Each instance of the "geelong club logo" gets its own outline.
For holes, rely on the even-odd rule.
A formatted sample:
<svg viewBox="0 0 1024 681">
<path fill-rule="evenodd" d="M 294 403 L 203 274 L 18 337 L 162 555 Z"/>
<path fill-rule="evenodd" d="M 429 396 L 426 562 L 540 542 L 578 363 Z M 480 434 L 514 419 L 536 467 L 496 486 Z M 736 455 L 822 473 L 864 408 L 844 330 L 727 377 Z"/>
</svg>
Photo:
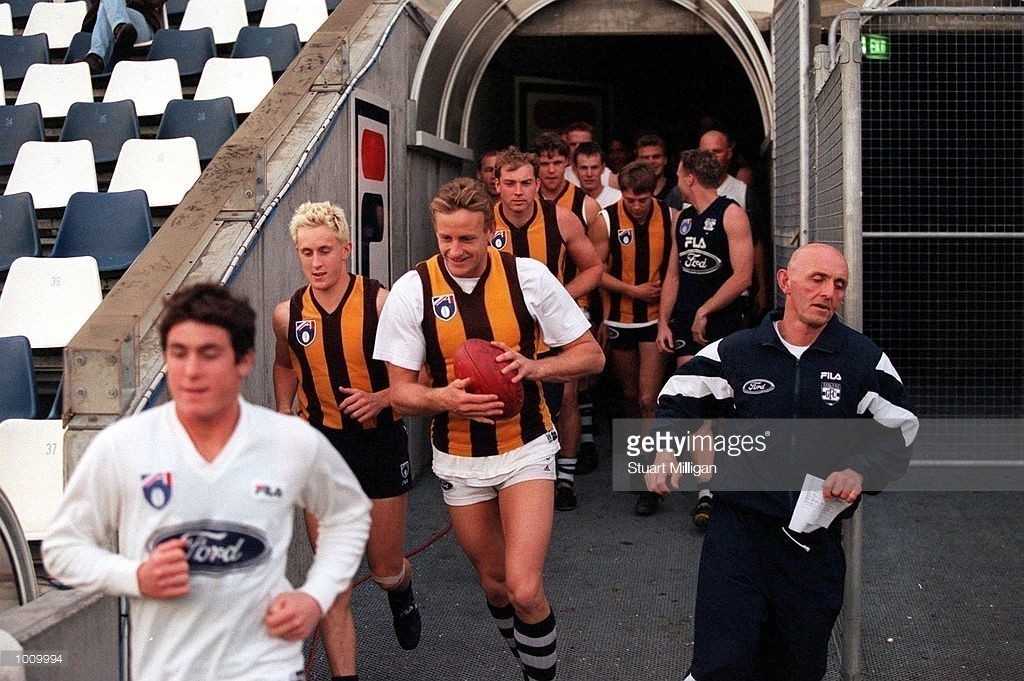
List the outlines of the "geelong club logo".
<svg viewBox="0 0 1024 681">
<path fill-rule="evenodd" d="M 449 321 L 457 314 L 457 308 L 454 294 L 444 294 L 446 295 L 432 296 L 432 306 L 435 316 L 443 321 Z"/>
<path fill-rule="evenodd" d="M 312 343 L 316 336 L 316 331 L 315 320 L 301 320 L 295 322 L 295 335 L 299 344 L 305 347 Z"/>
</svg>

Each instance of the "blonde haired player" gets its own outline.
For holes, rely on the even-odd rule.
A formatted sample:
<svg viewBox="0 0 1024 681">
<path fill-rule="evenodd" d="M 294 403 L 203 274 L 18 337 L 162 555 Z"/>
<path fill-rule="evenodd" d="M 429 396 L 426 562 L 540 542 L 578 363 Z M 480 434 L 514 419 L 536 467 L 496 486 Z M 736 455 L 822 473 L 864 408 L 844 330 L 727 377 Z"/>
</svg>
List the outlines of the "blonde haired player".
<svg viewBox="0 0 1024 681">
<path fill-rule="evenodd" d="M 326 201 L 300 205 L 288 227 L 307 284 L 275 307 L 273 319 L 276 347 L 273 375 L 277 410 L 283 413 L 296 413 L 325 435 L 353 470 L 373 504 L 367 558 L 372 577 L 387 593 L 397 639 L 403 649 L 415 649 L 420 637 L 420 616 L 411 587 L 411 565 L 403 556 L 408 491 L 412 484 L 405 427 L 392 407 L 387 372 L 383 363 L 372 359 L 378 316 L 388 294 L 378 281 L 348 272 L 347 261 L 351 251 L 348 223 L 341 208 Z M 322 625 L 324 644 L 335 679 L 356 679 L 355 628 L 350 606 L 351 591 L 344 592 L 328 612 Z M 317 538 L 317 519 L 307 515 L 307 528 L 314 546 Z"/>
</svg>

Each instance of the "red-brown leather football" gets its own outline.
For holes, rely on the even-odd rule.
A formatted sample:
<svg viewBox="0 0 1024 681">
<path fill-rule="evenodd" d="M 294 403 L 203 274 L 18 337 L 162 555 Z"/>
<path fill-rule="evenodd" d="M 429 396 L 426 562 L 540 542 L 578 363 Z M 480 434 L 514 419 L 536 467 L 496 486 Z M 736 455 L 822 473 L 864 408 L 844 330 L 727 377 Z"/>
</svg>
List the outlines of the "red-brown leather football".
<svg viewBox="0 0 1024 681">
<path fill-rule="evenodd" d="M 505 351 L 500 348 L 492 345 L 486 340 L 473 338 L 466 341 L 458 347 L 452 358 L 455 376 L 461 379 L 465 378 L 472 379 L 466 390 L 474 394 L 495 394 L 504 404 L 504 409 L 499 418 L 508 418 L 520 412 L 523 406 L 524 396 L 522 383 L 511 383 L 510 376 L 501 373 L 504 363 L 496 362 L 496 357 Z"/>
</svg>

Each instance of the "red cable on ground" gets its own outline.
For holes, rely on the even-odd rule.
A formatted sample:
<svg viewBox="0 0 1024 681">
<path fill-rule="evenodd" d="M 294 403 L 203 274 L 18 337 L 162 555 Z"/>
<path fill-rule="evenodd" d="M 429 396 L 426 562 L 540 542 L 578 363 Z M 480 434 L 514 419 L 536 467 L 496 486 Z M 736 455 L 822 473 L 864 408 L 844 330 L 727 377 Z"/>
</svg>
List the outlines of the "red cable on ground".
<svg viewBox="0 0 1024 681">
<path fill-rule="evenodd" d="M 450 521 L 444 529 L 434 535 L 422 545 L 405 554 L 404 558 L 410 558 L 423 551 L 437 541 L 444 537 L 452 528 Z M 305 672 L 307 679 L 310 673 L 317 644 L 320 638 L 320 625 L 318 624 L 313 633 L 313 637 Z M 370 579 L 372 575 L 368 573 L 358 579 L 354 580 L 351 586 L 353 589 Z"/>
</svg>

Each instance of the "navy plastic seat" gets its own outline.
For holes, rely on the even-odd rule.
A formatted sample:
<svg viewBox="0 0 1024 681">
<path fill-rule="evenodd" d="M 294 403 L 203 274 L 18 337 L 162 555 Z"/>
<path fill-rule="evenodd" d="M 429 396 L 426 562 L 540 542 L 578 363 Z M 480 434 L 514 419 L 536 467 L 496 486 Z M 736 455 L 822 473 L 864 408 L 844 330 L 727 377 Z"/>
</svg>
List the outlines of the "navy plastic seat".
<svg viewBox="0 0 1024 681">
<path fill-rule="evenodd" d="M 0 195 L 0 272 L 7 272 L 16 258 L 26 256 L 40 256 L 41 250 L 36 217 L 31 195 L 27 191 L 9 195 Z"/>
<path fill-rule="evenodd" d="M 139 189 L 130 191 L 101 193 L 79 192 L 71 195 L 50 257 L 68 257 L 89 255 L 95 258 L 101 273 L 126 270 L 152 238 L 153 230 L 149 206 L 145 191 Z"/>
<path fill-rule="evenodd" d="M 133 102 L 129 99 L 115 102 L 77 102 L 71 105 L 59 138 L 61 142 L 87 139 L 92 143 L 95 163 L 111 163 L 117 160 L 122 145 L 126 140 L 140 137 L 140 129 Z"/>
<path fill-rule="evenodd" d="M 62 374 L 56 390 L 55 397 L 50 410 L 46 418 L 52 420 L 61 419 L 63 415 L 63 399 L 64 377 L 63 372 Z"/>
<path fill-rule="evenodd" d="M 24 19 L 28 17 L 31 12 L 32 7 L 39 2 L 47 2 L 52 0 L 6 0 L 6 3 L 11 5 L 12 17 L 14 19 Z"/>
<path fill-rule="evenodd" d="M 0 68 L 3 72 L 4 82 L 19 81 L 23 79 L 29 67 L 37 63 L 49 64 L 49 51 L 48 40 L 45 34 L 37 34 L 26 36 L 20 35 L 12 36 L 0 35 Z"/>
<path fill-rule="evenodd" d="M 237 128 L 237 121 L 232 101 L 229 96 L 206 100 L 173 100 L 168 103 L 160 123 L 156 139 L 166 139 L 184 137 L 193 137 L 196 141 L 201 162 L 209 161 Z"/>
<path fill-rule="evenodd" d="M 0 337 L 0 375 L 3 379 L 0 383 L 0 422 L 12 418 L 31 419 L 36 418 L 38 407 L 31 346 L 25 336 Z"/>
<path fill-rule="evenodd" d="M 151 61 L 172 58 L 177 62 L 179 75 L 183 77 L 200 75 L 208 59 L 216 56 L 217 52 L 212 29 L 207 27 L 190 30 L 161 29 L 156 32 L 146 59 Z"/>
<path fill-rule="evenodd" d="M 272 72 L 275 76 L 285 71 L 301 50 L 301 46 L 297 28 L 293 23 L 284 26 L 274 27 L 264 27 L 246 26 L 241 29 L 232 52 L 232 58 L 243 58 L 259 56 L 265 56 L 269 58 Z"/>
<path fill-rule="evenodd" d="M 63 63 L 67 64 L 79 62 L 88 54 L 91 46 L 91 33 L 87 32 L 79 31 L 72 38 L 69 46 L 66 51 Z"/>
<path fill-rule="evenodd" d="M 165 8 L 169 17 L 175 17 L 180 18 L 184 13 L 189 0 L 166 0 Z"/>
<path fill-rule="evenodd" d="M 326 4 L 328 12 L 333 12 L 340 4 L 341 0 L 327 0 Z"/>
<path fill-rule="evenodd" d="M 70 44 L 65 55 L 63 63 L 68 64 L 80 62 L 89 52 L 91 45 L 91 33 L 80 31 L 73 36 Z M 113 65 L 104 63 L 104 69 L 101 73 L 92 75 L 94 78 L 102 76 L 109 76 Z"/>
<path fill-rule="evenodd" d="M 245 0 L 246 9 L 247 13 L 251 14 L 258 12 L 262 12 L 266 6 L 267 0 Z"/>
<path fill-rule="evenodd" d="M 6 105 L 0 106 L 0 166 L 6 167 L 13 166 L 22 143 L 29 141 L 45 141 L 45 132 L 40 104 L 34 102 L 21 105 Z"/>
</svg>

